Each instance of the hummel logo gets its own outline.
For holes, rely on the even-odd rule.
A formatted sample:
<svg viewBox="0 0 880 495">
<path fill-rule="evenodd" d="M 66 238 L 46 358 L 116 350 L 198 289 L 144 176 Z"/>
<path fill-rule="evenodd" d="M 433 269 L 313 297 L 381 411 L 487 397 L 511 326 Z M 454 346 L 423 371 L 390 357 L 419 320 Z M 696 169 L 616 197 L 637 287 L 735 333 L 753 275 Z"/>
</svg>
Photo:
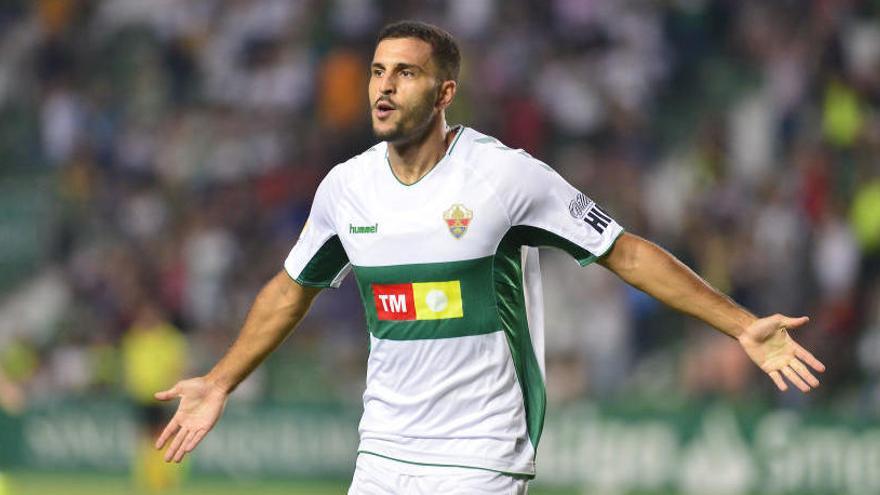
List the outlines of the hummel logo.
<svg viewBox="0 0 880 495">
<path fill-rule="evenodd" d="M 370 234 L 377 233 L 378 229 L 378 223 L 373 225 L 363 226 L 355 226 L 349 223 L 349 230 L 350 234 Z"/>
</svg>

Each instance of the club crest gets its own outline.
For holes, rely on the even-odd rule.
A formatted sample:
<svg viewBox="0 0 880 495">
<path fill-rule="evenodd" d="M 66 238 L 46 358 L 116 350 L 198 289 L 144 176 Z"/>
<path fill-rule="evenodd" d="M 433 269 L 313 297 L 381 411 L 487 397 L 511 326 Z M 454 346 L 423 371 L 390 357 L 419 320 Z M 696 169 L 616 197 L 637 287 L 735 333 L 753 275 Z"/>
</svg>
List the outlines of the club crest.
<svg viewBox="0 0 880 495">
<path fill-rule="evenodd" d="M 453 204 L 449 209 L 444 212 L 443 217 L 446 222 L 450 232 L 455 239 L 460 239 L 467 231 L 469 225 L 473 217 L 473 212 L 461 204 Z"/>
</svg>

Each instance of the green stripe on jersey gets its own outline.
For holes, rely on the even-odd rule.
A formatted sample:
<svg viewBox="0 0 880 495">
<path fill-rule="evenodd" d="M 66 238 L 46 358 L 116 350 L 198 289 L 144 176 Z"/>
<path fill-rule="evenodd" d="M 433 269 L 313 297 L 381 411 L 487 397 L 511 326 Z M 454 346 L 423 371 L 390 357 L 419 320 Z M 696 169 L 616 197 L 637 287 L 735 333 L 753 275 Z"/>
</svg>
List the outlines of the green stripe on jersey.
<svg viewBox="0 0 880 495">
<path fill-rule="evenodd" d="M 348 263 L 349 260 L 338 236 L 334 235 L 323 244 L 307 264 L 296 279 L 296 282 L 305 287 L 312 287 L 327 288 L 332 286 L 332 283 Z"/>
<path fill-rule="evenodd" d="M 532 343 L 528 325 L 524 293 L 521 254 L 521 245 L 544 245 L 538 239 L 523 237 L 523 231 L 516 231 L 517 227 L 513 227 L 500 243 L 494 259 L 494 280 L 499 318 L 507 338 L 524 401 L 528 435 L 534 449 L 537 450 L 543 426 L 546 407 L 546 390 Z M 552 235 L 539 229 L 534 229 L 531 233 L 541 232 Z"/>
<path fill-rule="evenodd" d="M 372 267 L 353 266 L 365 311 L 368 330 L 377 338 L 395 340 L 437 339 L 487 334 L 500 330 L 495 303 L 492 272 L 493 256 L 481 258 L 449 262 Z M 458 318 L 427 320 L 382 320 L 378 318 L 376 303 L 373 292 L 373 284 L 404 284 L 426 282 L 443 282 L 460 281 L 463 316 Z"/>
<path fill-rule="evenodd" d="M 585 249 L 574 243 L 562 237 L 541 228 L 523 225 L 519 225 L 511 228 L 505 236 L 505 240 L 513 245 L 522 246 L 522 245 L 536 247 L 554 247 L 563 250 L 578 261 L 582 266 L 586 266 L 595 261 L 597 257 Z"/>
</svg>

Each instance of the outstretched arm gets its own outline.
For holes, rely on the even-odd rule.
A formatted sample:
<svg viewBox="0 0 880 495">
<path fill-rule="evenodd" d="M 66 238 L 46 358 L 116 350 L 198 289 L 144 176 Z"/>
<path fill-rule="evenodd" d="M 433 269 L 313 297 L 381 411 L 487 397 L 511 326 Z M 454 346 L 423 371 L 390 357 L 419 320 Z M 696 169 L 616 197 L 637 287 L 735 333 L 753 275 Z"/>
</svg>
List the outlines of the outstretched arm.
<svg viewBox="0 0 880 495">
<path fill-rule="evenodd" d="M 625 233 L 616 242 L 613 248 L 599 262 L 631 285 L 651 295 L 672 308 L 697 318 L 738 340 L 751 359 L 768 374 L 780 390 L 788 389 L 783 376 L 805 393 L 818 386 L 819 382 L 804 363 L 818 371 L 824 371 L 824 365 L 789 336 L 787 330 L 801 326 L 809 320 L 805 317 L 791 318 L 777 314 L 766 318 L 758 318 L 715 289 L 673 256 L 658 246 L 637 236 Z"/>
<path fill-rule="evenodd" d="M 185 454 L 193 450 L 219 419 L 229 395 L 289 334 L 306 313 L 320 289 L 305 288 L 294 281 L 282 270 L 264 286 L 257 296 L 238 337 L 227 352 L 207 375 L 177 382 L 171 389 L 155 393 L 157 399 L 165 401 L 177 398 L 181 399 L 176 413 L 156 441 L 156 448 L 161 449 L 171 437 L 175 435 L 165 454 L 165 461 L 181 462 Z"/>
</svg>

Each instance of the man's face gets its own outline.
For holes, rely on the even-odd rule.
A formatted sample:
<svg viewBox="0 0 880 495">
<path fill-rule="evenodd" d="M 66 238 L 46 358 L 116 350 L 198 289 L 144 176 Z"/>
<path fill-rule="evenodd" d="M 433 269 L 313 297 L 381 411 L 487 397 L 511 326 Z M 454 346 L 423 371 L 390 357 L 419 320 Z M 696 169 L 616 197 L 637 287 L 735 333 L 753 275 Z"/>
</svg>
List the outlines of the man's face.
<svg viewBox="0 0 880 495">
<path fill-rule="evenodd" d="M 432 50 L 431 45 L 421 40 L 412 38 L 384 39 L 377 45 L 371 67 L 371 74 L 368 92 L 371 105 L 371 115 L 373 130 L 377 138 L 392 142 L 406 141 L 417 136 L 426 129 L 438 109 L 437 105 L 439 84 L 436 67 L 432 60 Z"/>
</svg>

